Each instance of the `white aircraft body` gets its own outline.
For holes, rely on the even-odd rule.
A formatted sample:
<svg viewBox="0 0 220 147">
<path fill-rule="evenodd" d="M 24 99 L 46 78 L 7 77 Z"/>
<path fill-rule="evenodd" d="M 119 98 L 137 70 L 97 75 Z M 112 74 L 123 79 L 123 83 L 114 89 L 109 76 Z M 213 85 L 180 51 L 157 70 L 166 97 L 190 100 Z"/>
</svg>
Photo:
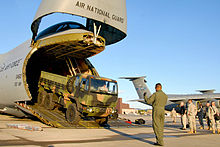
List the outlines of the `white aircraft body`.
<svg viewBox="0 0 220 147">
<path fill-rule="evenodd" d="M 126 37 L 127 25 L 126 4 L 126 0 L 113 0 L 109 1 L 103 0 L 61 0 L 42 0 L 41 4 L 32 23 L 31 28 L 33 35 L 32 39 L 25 42 L 7 53 L 0 55 L 0 107 L 0 111 L 3 112 L 19 116 L 23 116 L 23 113 L 15 107 L 15 102 L 23 102 L 36 101 L 37 83 L 39 79 L 40 72 L 42 69 L 51 70 L 46 65 L 52 64 L 65 70 L 68 71 L 64 58 L 78 58 L 76 57 L 86 58 L 95 55 L 104 50 L 105 45 L 116 43 Z M 62 13 L 74 15 L 87 18 L 87 22 L 85 28 L 78 28 L 68 29 L 47 34 L 38 38 L 38 29 L 42 18 L 53 13 Z M 91 43 L 86 43 L 92 47 L 85 50 L 74 44 L 80 44 L 80 38 L 82 42 L 91 41 Z M 62 24 L 61 28 L 65 28 L 67 25 Z M 52 72 L 60 72 L 55 70 Z"/>
</svg>

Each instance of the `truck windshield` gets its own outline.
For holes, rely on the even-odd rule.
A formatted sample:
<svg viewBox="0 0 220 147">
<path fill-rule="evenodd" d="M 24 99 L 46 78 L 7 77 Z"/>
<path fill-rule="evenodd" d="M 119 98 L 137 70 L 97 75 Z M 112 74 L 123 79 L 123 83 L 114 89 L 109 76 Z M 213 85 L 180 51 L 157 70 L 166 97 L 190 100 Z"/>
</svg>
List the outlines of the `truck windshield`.
<svg viewBox="0 0 220 147">
<path fill-rule="evenodd" d="M 104 93 L 113 94 L 117 94 L 117 84 L 116 82 L 112 82 L 108 81 L 95 79 L 91 79 L 91 86 L 90 91 L 93 92 Z"/>
</svg>

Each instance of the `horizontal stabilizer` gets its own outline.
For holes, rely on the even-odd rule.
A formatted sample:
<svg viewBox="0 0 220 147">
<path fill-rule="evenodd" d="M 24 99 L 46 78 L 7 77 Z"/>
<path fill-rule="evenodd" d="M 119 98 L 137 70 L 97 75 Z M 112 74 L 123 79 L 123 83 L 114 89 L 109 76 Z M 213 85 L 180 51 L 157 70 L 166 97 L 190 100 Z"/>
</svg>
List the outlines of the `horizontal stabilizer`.
<svg viewBox="0 0 220 147">
<path fill-rule="evenodd" d="M 215 89 L 212 89 L 208 90 L 195 90 L 202 93 L 203 94 L 207 94 L 214 93 Z"/>
<path fill-rule="evenodd" d="M 136 79 L 145 78 L 146 78 L 146 76 L 142 76 L 140 77 L 121 77 L 118 79 L 127 79 L 131 81 Z"/>
</svg>

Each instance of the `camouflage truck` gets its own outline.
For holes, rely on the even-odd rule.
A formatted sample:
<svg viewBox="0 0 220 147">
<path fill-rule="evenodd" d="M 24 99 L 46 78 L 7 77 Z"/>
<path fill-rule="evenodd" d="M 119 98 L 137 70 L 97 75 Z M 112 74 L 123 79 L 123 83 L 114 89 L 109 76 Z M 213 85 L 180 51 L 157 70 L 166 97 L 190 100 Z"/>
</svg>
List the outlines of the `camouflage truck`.
<svg viewBox="0 0 220 147">
<path fill-rule="evenodd" d="M 74 76 L 63 76 L 43 71 L 42 70 L 38 85 L 39 89 L 38 90 L 38 99 L 37 97 L 38 104 L 50 110 L 54 109 L 58 109 L 65 113 L 66 119 L 69 123 L 73 124 L 77 124 L 81 118 L 89 118 L 93 117 L 100 125 L 106 124 L 108 120 L 108 116 L 116 114 L 116 109 L 115 109 L 117 101 L 118 95 L 118 88 L 117 81 L 106 78 L 103 78 L 98 76 L 82 74 L 79 73 Z"/>
</svg>

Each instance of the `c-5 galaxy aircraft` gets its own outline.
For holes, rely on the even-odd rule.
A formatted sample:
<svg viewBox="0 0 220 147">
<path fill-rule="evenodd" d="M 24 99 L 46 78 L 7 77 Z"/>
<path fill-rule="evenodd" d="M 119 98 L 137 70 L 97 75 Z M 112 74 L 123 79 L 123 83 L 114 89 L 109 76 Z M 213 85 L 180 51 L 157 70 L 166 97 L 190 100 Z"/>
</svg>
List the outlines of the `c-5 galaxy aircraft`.
<svg viewBox="0 0 220 147">
<path fill-rule="evenodd" d="M 39 81 L 42 71 L 43 71 L 63 76 L 64 81 L 66 76 L 75 76 L 78 74 L 92 75 L 90 77 L 95 79 L 99 74 L 87 58 L 95 55 L 103 51 L 106 45 L 113 44 L 125 38 L 127 30 L 126 0 L 113 0 L 109 1 L 103 0 L 42 0 L 42 1 L 31 26 L 33 34 L 32 38 L 7 53 L 0 55 L 0 111 L 6 113 L 18 116 L 23 116 L 29 114 L 36 114 L 43 122 L 50 123 L 48 119 L 59 115 L 57 114 L 51 114 L 43 119 L 40 111 L 34 111 L 34 108 L 30 108 L 30 105 L 35 103 L 38 101 L 39 93 L 39 86 L 42 86 L 48 90 L 43 92 L 41 101 L 44 101 L 45 97 L 51 97 L 44 92 L 53 91 L 57 93 L 57 88 L 63 88 L 65 92 L 66 87 L 58 82 L 45 79 L 41 84 Z M 52 26 L 38 33 L 38 29 L 43 18 L 54 13 L 61 13 L 73 15 L 86 18 L 86 24 L 85 26 L 76 22 L 62 22 Z M 111 102 L 111 100 L 106 100 L 102 93 L 96 92 L 97 97 L 96 101 L 98 101 L 100 106 L 104 104 L 100 101 L 106 101 L 106 104 L 102 110 L 109 113 L 111 110 L 107 109 Z M 66 101 L 69 101 L 72 94 L 67 95 L 64 93 L 60 93 L 59 103 L 61 99 L 63 104 L 67 104 Z M 99 113 L 97 109 L 95 110 L 88 107 L 79 108 L 82 112 L 87 111 L 93 113 Z M 85 101 L 81 98 L 81 103 L 85 104 L 89 101 L 93 104 L 92 97 L 89 97 L 89 100 Z M 87 95 L 91 96 L 90 91 L 86 89 Z M 69 116 L 74 115 L 70 110 Z M 82 85 L 88 84 L 84 81 Z M 50 87 L 45 87 L 45 83 L 49 86 Z M 109 92 L 104 95 L 111 95 Z M 92 85 L 88 85 L 90 90 Z M 61 98 L 62 94 L 66 98 Z"/>
<path fill-rule="evenodd" d="M 202 103 L 202 104 L 208 101 L 215 101 L 217 107 L 220 108 L 220 93 L 214 93 L 215 90 L 199 90 L 197 91 L 203 93 L 201 94 L 181 94 L 183 95 L 177 94 L 167 94 L 168 96 L 168 101 L 166 107 L 165 105 L 165 110 L 170 111 L 174 108 L 178 111 L 179 111 L 179 107 L 178 106 L 182 100 L 185 104 L 188 100 L 188 99 L 192 99 L 195 104 Z M 151 93 L 149 89 L 146 84 L 148 82 L 145 80 L 146 76 L 141 76 L 143 77 L 122 77 L 119 79 L 127 79 L 133 82 L 135 88 L 139 97 L 139 99 L 135 100 L 130 100 L 140 102 L 146 104 L 145 100 L 144 99 L 144 93 L 146 93 L 147 97 L 151 96 Z"/>
</svg>

